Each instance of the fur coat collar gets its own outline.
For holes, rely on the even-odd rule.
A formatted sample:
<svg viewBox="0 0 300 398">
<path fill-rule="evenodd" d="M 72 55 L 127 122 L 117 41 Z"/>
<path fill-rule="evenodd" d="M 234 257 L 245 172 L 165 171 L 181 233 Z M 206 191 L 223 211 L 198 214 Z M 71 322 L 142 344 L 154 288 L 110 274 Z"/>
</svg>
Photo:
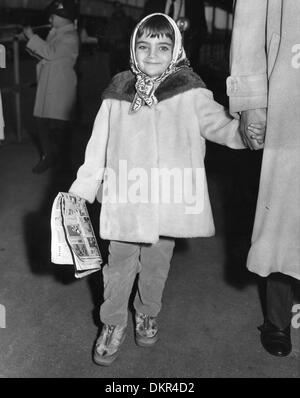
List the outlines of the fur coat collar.
<svg viewBox="0 0 300 398">
<path fill-rule="evenodd" d="M 205 84 L 200 77 L 189 68 L 184 68 L 171 75 L 159 85 L 155 93 L 158 102 L 171 98 L 174 96 L 195 88 L 206 88 Z M 107 99 L 115 99 L 132 103 L 135 95 L 135 88 L 136 76 L 130 71 L 126 71 L 118 74 L 113 78 L 109 86 L 104 91 L 102 95 L 102 100 Z"/>
</svg>

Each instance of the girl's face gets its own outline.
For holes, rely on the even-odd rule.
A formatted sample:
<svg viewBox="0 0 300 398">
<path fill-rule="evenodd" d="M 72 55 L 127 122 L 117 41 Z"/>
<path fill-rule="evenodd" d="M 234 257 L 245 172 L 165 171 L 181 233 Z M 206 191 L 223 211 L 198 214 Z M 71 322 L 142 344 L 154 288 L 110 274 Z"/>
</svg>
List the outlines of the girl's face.
<svg viewBox="0 0 300 398">
<path fill-rule="evenodd" d="M 136 59 L 139 67 L 141 71 L 150 77 L 157 77 L 161 75 L 166 69 L 169 65 L 172 59 L 173 48 L 173 44 L 172 40 L 165 35 L 162 35 L 158 37 L 149 37 L 144 33 L 141 37 L 137 39 L 136 43 L 135 52 Z"/>
</svg>

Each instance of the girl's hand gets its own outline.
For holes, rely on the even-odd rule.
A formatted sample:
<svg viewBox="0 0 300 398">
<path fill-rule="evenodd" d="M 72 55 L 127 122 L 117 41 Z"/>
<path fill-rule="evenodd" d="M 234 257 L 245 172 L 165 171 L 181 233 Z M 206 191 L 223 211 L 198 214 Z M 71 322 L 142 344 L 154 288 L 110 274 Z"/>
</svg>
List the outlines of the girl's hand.
<svg viewBox="0 0 300 398">
<path fill-rule="evenodd" d="M 265 137 L 266 127 L 264 124 L 260 123 L 251 123 L 248 127 L 247 129 L 249 133 L 251 139 L 256 141 L 259 145 L 263 145 L 264 143 Z"/>
<path fill-rule="evenodd" d="M 263 148 L 263 144 L 260 145 L 256 140 L 251 138 L 250 135 L 254 135 L 255 131 L 253 133 L 247 129 L 251 125 L 262 127 L 266 125 L 267 117 L 267 112 L 266 108 L 259 108 L 257 109 L 252 109 L 241 112 L 240 123 L 240 133 L 245 145 L 249 147 L 249 149 L 254 150 L 258 150 Z"/>
</svg>

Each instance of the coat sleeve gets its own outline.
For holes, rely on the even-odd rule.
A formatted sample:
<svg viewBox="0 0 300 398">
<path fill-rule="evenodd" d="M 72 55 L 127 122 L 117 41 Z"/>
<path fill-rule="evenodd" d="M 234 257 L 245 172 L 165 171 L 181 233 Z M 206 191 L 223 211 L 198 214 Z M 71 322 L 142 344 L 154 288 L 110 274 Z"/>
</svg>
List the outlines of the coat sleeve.
<svg viewBox="0 0 300 398">
<path fill-rule="evenodd" d="M 239 121 L 233 118 L 224 107 L 214 100 L 212 92 L 206 89 L 200 89 L 197 89 L 196 101 L 198 120 L 199 120 L 200 132 L 203 138 L 216 143 L 227 146 L 234 149 L 244 149 L 245 147 L 239 133 Z"/>
<path fill-rule="evenodd" d="M 95 119 L 91 137 L 87 145 L 85 153 L 85 159 L 83 164 L 78 170 L 76 179 L 70 187 L 69 192 L 77 195 L 91 203 L 94 202 L 97 192 L 102 182 L 106 163 L 106 153 L 109 130 L 109 124 L 110 102 L 109 100 L 104 100 Z"/>
<path fill-rule="evenodd" d="M 227 94 L 229 98 L 230 113 L 234 114 L 241 111 L 267 107 L 267 95 L 268 91 L 267 68 L 266 43 L 266 24 L 268 0 L 253 0 L 249 1 L 241 0 L 236 0 L 235 6 L 230 55 L 230 75 L 227 79 Z"/>
<path fill-rule="evenodd" d="M 38 56 L 46 60 L 51 61 L 57 59 L 68 57 L 77 57 L 79 49 L 79 44 L 78 39 L 75 35 L 67 34 L 52 42 L 48 42 L 42 39 L 37 35 L 33 35 L 31 39 L 27 42 L 27 47 L 33 54 Z"/>
</svg>

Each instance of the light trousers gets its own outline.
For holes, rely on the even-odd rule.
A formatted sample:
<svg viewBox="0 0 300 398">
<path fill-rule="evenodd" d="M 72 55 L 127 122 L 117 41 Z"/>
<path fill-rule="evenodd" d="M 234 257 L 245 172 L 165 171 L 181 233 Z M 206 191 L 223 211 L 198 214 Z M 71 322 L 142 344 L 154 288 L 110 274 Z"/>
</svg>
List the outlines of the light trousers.
<svg viewBox="0 0 300 398">
<path fill-rule="evenodd" d="M 103 268 L 104 292 L 104 301 L 100 309 L 100 319 L 104 324 L 117 325 L 123 325 L 127 324 L 129 299 L 136 276 L 138 274 L 138 279 L 137 292 L 134 301 L 134 307 L 136 311 L 151 316 L 157 316 L 161 309 L 163 292 L 170 266 L 170 262 L 172 257 L 175 243 L 174 239 L 168 238 L 160 238 L 158 242 L 154 244 L 145 244 L 111 241 L 109 247 L 108 265 Z"/>
</svg>

